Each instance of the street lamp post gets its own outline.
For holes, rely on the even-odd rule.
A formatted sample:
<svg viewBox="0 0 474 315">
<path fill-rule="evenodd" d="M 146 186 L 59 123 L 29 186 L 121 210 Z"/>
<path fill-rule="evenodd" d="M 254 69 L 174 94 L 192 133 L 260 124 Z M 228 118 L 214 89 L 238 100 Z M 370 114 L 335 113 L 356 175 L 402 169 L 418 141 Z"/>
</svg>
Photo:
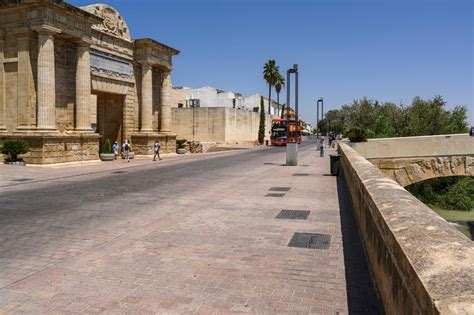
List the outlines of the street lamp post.
<svg viewBox="0 0 474 315">
<path fill-rule="evenodd" d="M 287 69 L 287 107 L 291 109 L 290 102 L 290 75 L 292 72 L 295 76 L 295 130 L 294 141 L 290 142 L 289 141 L 290 117 L 287 111 L 287 139 L 286 166 L 297 166 L 297 154 L 298 134 L 299 128 L 298 105 L 298 65 L 294 63 L 293 68 Z"/>
<path fill-rule="evenodd" d="M 321 98 L 317 100 L 317 128 L 316 126 L 317 132 L 317 138 L 319 138 L 318 127 L 319 129 L 319 122 L 324 119 L 324 110 L 323 99 L 321 96 Z M 319 119 L 319 104 L 321 104 L 321 119 Z M 322 132 L 322 127 L 321 129 L 321 134 Z"/>
</svg>

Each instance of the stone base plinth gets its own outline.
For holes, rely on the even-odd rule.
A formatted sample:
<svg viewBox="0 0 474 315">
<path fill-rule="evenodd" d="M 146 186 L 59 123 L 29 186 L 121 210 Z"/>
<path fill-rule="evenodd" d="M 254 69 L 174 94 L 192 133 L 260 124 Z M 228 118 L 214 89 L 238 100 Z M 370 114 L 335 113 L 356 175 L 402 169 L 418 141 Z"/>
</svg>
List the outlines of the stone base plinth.
<svg viewBox="0 0 474 315">
<path fill-rule="evenodd" d="M 84 133 L 70 134 L 34 132 L 21 133 L 17 133 L 11 134 L 0 134 L 0 144 L 7 140 L 25 140 L 27 143 L 31 152 L 21 155 L 28 164 L 48 164 L 70 162 L 95 160 L 99 160 L 99 143 L 100 135 L 92 133 Z"/>
<path fill-rule="evenodd" d="M 153 145 L 156 140 L 160 140 L 160 147 L 161 145 L 160 153 L 176 153 L 176 134 L 168 133 L 135 133 L 131 135 L 132 149 L 135 154 L 140 155 L 153 155 Z"/>
<path fill-rule="evenodd" d="M 297 161 L 298 145 L 297 143 L 288 143 L 286 147 L 286 165 L 289 166 L 296 166 L 298 165 Z"/>
</svg>

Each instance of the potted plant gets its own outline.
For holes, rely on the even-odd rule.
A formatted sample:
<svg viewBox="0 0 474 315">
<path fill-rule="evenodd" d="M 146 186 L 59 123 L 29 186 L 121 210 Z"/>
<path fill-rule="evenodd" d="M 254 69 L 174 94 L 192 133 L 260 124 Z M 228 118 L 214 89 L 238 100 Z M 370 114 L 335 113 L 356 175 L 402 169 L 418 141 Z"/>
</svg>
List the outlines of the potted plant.
<svg viewBox="0 0 474 315">
<path fill-rule="evenodd" d="M 4 141 L 3 145 L 0 149 L 2 154 L 8 155 L 5 159 L 5 164 L 13 164 L 26 165 L 26 164 L 23 160 L 23 158 L 19 158 L 18 155 L 27 153 L 29 150 L 28 146 L 26 142 L 22 140 L 8 140 Z"/>
<path fill-rule="evenodd" d="M 177 154 L 185 154 L 186 152 L 185 145 L 187 140 L 183 139 L 177 139 L 176 142 L 176 150 Z"/>
<path fill-rule="evenodd" d="M 104 143 L 103 150 L 102 154 L 101 152 L 100 155 L 100 159 L 103 161 L 113 161 L 115 158 L 115 156 L 112 150 L 111 144 L 109 139 L 106 139 Z"/>
</svg>

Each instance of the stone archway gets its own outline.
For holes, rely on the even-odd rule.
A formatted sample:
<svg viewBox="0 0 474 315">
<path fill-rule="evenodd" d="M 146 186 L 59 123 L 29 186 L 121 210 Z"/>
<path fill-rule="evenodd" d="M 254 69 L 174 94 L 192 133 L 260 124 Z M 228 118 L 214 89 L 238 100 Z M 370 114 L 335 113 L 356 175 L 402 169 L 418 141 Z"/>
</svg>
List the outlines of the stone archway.
<svg viewBox="0 0 474 315">
<path fill-rule="evenodd" d="M 96 132 L 100 134 L 100 149 L 101 151 L 106 140 L 107 138 L 112 145 L 116 140 L 119 144 L 123 144 L 123 112 L 125 96 L 124 95 L 99 92 L 96 94 L 97 98 L 97 121 L 97 128 Z"/>
<path fill-rule="evenodd" d="M 439 177 L 456 176 L 474 176 L 474 155 L 472 156 L 457 156 L 405 158 L 383 159 L 369 159 L 370 162 L 376 166 L 388 177 L 396 181 L 403 187 L 426 180 Z"/>
</svg>

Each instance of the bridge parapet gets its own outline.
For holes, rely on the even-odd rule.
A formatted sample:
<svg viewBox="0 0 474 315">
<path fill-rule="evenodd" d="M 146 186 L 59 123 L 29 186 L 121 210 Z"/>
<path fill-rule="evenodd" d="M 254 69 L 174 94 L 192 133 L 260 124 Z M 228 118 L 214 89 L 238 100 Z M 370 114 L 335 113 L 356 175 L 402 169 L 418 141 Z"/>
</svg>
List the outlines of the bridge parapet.
<svg viewBox="0 0 474 315">
<path fill-rule="evenodd" d="M 466 134 L 427 136 L 414 137 L 371 139 L 367 142 L 359 143 L 347 143 L 357 152 L 380 169 L 386 176 L 395 180 L 403 187 L 425 180 L 438 177 L 449 176 L 474 176 L 474 138 Z"/>
<path fill-rule="evenodd" d="M 406 137 L 390 138 L 370 139 L 366 142 L 356 143 L 347 143 L 365 159 L 398 158 L 432 157 L 441 156 L 445 157 L 450 156 L 457 156 L 474 155 L 474 137 L 470 137 L 468 133 L 464 134 L 439 135 L 429 136 Z"/>
<path fill-rule="evenodd" d="M 396 182 L 386 176 L 376 167 L 346 144 L 342 143 L 339 148 L 342 169 L 354 207 L 355 215 L 366 250 L 368 258 L 385 310 L 389 314 L 472 314 L 474 309 L 474 246 L 472 242 L 429 208 L 414 197 Z"/>
</svg>

